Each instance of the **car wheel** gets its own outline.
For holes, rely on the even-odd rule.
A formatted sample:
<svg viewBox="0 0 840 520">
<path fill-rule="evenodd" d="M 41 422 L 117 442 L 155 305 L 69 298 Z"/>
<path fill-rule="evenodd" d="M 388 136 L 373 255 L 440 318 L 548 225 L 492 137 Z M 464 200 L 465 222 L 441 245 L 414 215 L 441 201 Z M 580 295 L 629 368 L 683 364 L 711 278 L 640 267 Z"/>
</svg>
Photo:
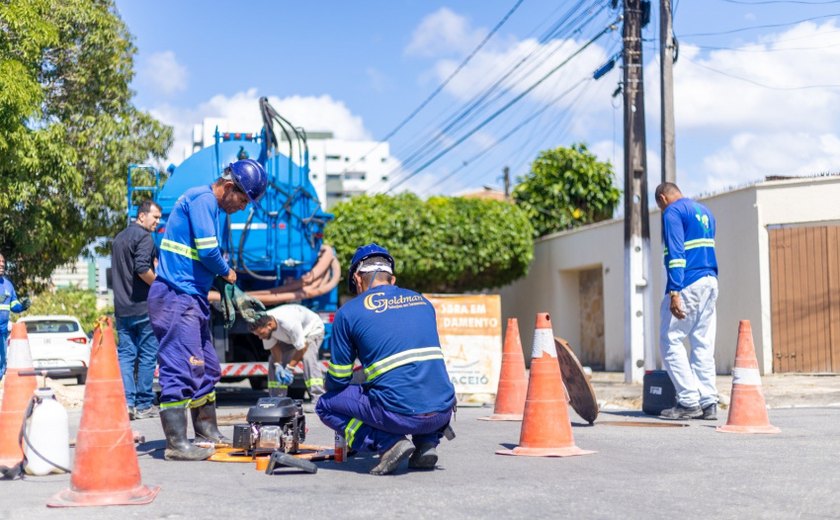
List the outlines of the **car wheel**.
<svg viewBox="0 0 840 520">
<path fill-rule="evenodd" d="M 78 375 L 76 379 L 78 385 L 82 385 L 86 384 L 87 375 L 85 372 L 84 374 Z"/>
</svg>

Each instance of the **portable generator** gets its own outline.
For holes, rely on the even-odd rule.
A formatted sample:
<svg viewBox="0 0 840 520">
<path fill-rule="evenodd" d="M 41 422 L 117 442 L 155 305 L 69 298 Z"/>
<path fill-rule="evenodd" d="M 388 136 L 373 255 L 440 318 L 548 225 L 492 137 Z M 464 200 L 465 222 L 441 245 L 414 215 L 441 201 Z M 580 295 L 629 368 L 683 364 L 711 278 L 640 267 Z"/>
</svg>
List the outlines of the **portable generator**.
<svg viewBox="0 0 840 520">
<path fill-rule="evenodd" d="M 306 426 L 301 401 L 292 399 L 288 397 L 265 397 L 259 399 L 256 404 L 248 410 L 246 418 L 249 424 L 236 424 L 233 428 L 233 448 L 244 451 L 248 455 L 281 451 L 287 453 L 298 453 L 301 444 L 305 441 Z"/>
</svg>

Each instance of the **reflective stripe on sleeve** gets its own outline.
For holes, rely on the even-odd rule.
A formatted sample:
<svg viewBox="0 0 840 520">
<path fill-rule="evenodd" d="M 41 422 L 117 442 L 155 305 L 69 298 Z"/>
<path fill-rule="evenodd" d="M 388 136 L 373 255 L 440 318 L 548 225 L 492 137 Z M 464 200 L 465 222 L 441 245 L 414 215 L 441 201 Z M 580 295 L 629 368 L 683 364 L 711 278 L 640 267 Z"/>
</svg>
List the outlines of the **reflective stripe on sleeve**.
<svg viewBox="0 0 840 520">
<path fill-rule="evenodd" d="M 166 251 L 190 258 L 194 260 L 199 260 L 199 258 L 197 250 L 189 247 L 189 246 L 172 241 L 168 239 L 163 239 L 161 243 L 161 250 Z"/>
<path fill-rule="evenodd" d="M 10 311 L 11 307 L 11 305 L 9 304 L 0 304 L 0 311 Z"/>
<path fill-rule="evenodd" d="M 444 360 L 442 351 L 440 347 L 424 347 L 426 348 L 411 349 L 385 358 L 365 368 L 366 381 L 369 382 L 381 375 L 395 368 L 411 363 L 437 359 Z"/>
<path fill-rule="evenodd" d="M 352 376 L 353 370 L 353 365 L 336 365 L 329 362 L 328 369 L 328 373 L 334 377 L 339 378 L 349 377 Z"/>
<path fill-rule="evenodd" d="M 195 245 L 197 250 L 208 249 L 218 247 L 218 243 L 217 239 L 214 235 L 213 237 L 201 238 L 197 238 L 193 241 L 195 241 Z"/>
<path fill-rule="evenodd" d="M 686 266 L 686 260 L 684 259 L 676 259 L 669 261 L 668 267 L 671 268 L 685 268 Z"/>
</svg>

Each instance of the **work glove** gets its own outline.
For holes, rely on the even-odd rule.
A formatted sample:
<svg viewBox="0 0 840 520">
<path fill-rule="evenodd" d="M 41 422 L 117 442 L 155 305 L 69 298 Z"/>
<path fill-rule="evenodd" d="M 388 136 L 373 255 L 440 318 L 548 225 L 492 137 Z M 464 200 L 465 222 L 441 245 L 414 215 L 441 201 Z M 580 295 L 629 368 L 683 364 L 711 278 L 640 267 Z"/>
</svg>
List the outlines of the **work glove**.
<svg viewBox="0 0 840 520">
<path fill-rule="evenodd" d="M 29 297 L 24 297 L 19 299 L 19 303 L 21 304 L 22 310 L 23 311 L 25 311 L 29 309 L 31 305 L 31 301 Z"/>
<path fill-rule="evenodd" d="M 278 364 L 275 369 L 275 379 L 283 385 L 288 386 L 292 383 L 294 379 L 294 375 L 292 371 L 283 366 Z"/>
</svg>

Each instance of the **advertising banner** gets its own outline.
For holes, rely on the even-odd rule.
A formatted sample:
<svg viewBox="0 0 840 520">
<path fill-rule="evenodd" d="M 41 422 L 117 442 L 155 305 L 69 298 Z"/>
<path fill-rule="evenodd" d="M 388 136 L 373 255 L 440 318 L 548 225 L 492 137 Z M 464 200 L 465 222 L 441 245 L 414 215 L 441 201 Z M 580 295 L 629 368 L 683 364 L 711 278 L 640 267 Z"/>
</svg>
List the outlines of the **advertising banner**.
<svg viewBox="0 0 840 520">
<path fill-rule="evenodd" d="M 480 404 L 494 401 L 497 389 L 500 370 L 502 345 L 501 304 L 499 295 L 453 295 L 427 294 L 426 296 L 435 307 L 439 334 L 448 372 L 458 395 L 459 404 Z"/>
</svg>

